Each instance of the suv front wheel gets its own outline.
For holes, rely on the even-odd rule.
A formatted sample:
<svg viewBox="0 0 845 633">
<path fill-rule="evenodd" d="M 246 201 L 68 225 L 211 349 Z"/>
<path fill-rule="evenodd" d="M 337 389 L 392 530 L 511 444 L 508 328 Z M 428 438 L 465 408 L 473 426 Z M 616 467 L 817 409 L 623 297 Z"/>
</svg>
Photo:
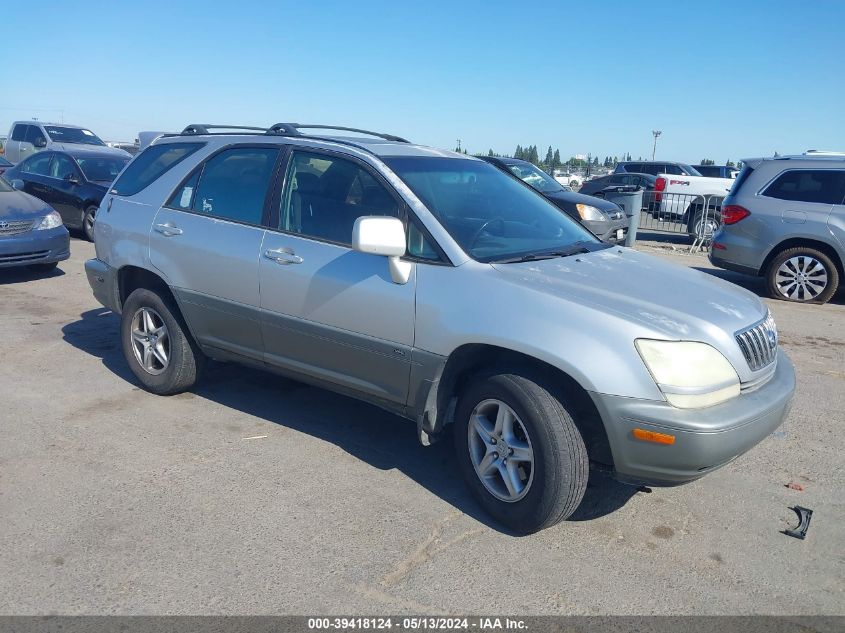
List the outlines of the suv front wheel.
<svg viewBox="0 0 845 633">
<path fill-rule="evenodd" d="M 839 276 L 837 268 L 828 256 L 819 250 L 807 247 L 797 247 L 784 250 L 771 261 L 766 274 L 769 294 L 774 298 L 795 302 L 810 303 L 825 303 L 831 299 L 839 284 Z"/>
<path fill-rule="evenodd" d="M 150 289 L 140 288 L 132 292 L 123 305 L 121 325 L 121 334 L 124 356 L 131 369 L 146 390 L 159 395 L 170 395 L 189 390 L 196 382 L 202 360 L 202 353 L 196 348 L 172 299 L 163 297 Z"/>
<path fill-rule="evenodd" d="M 499 522 L 518 533 L 531 533 L 553 525 L 567 518 L 576 510 L 585 493 L 589 469 L 587 453 L 583 440 L 565 404 L 542 385 L 543 380 L 534 380 L 515 372 L 503 372 L 474 380 L 460 397 L 455 414 L 454 438 L 458 461 L 464 477 L 477 500 Z"/>
</svg>

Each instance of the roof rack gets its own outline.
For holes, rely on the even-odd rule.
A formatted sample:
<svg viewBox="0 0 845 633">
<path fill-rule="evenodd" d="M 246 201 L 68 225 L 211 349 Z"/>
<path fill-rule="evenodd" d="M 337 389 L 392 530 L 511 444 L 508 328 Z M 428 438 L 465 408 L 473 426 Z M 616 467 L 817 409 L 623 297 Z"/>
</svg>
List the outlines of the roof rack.
<svg viewBox="0 0 845 633">
<path fill-rule="evenodd" d="M 391 134 L 381 133 L 363 129 L 349 127 L 314 124 L 284 123 L 277 123 L 269 128 L 265 133 L 272 134 L 298 136 L 309 136 L 301 132 L 302 129 L 313 129 L 343 131 L 357 133 L 371 136 L 394 142 L 408 143 L 408 140 Z"/>
<path fill-rule="evenodd" d="M 247 126 L 227 125 L 197 124 L 191 124 L 184 128 L 180 135 L 189 135 L 212 134 L 210 130 L 223 129 L 267 133 L 267 128 Z"/>
</svg>

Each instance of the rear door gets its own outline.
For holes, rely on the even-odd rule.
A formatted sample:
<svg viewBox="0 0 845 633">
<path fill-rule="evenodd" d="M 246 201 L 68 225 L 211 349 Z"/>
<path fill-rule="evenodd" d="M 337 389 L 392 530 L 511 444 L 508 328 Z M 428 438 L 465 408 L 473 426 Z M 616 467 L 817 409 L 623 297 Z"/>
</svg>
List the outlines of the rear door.
<svg viewBox="0 0 845 633">
<path fill-rule="evenodd" d="M 18 163 L 28 154 L 22 155 L 20 150 L 25 138 L 28 125 L 19 123 L 13 126 L 10 137 L 5 146 L 5 154 L 8 160 L 14 164 Z"/>
<path fill-rule="evenodd" d="M 268 363 L 394 403 L 406 403 L 414 329 L 416 270 L 406 284 L 395 284 L 391 279 L 386 258 L 354 251 L 350 246 L 355 218 L 370 215 L 399 216 L 403 207 L 401 200 L 370 167 L 349 157 L 327 152 L 294 150 L 291 155 L 273 229 L 267 231 L 260 257 L 262 329 Z"/>
<path fill-rule="evenodd" d="M 278 166 L 279 145 L 245 144 L 230 146 L 212 155 L 186 178 L 157 213 L 150 234 L 150 256 L 152 264 L 159 269 L 175 293 L 193 334 L 202 345 L 260 361 L 263 357 L 259 318 L 258 258 L 269 214 L 268 203 Z"/>
<path fill-rule="evenodd" d="M 24 181 L 24 191 L 47 202 L 50 195 L 49 180 L 50 166 L 53 154 L 52 152 L 43 152 L 30 157 L 18 165 L 17 169 L 19 178 Z"/>
<path fill-rule="evenodd" d="M 82 174 L 75 161 L 65 154 L 54 152 L 49 175 L 45 182 L 46 196 L 45 200 L 61 215 L 64 223 L 74 228 L 82 228 L 82 206 L 83 202 L 81 195 L 83 179 Z"/>
</svg>

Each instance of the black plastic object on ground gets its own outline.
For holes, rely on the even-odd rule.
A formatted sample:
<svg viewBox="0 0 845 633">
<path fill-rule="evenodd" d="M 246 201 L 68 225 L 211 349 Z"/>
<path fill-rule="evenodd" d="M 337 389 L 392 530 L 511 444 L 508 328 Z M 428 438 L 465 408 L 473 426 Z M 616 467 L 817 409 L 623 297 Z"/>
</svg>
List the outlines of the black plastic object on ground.
<svg viewBox="0 0 845 633">
<path fill-rule="evenodd" d="M 784 534 L 803 540 L 805 539 L 813 512 L 812 510 L 797 505 L 792 508 L 799 516 L 799 526 L 795 529 L 788 529 L 782 530 Z"/>
</svg>

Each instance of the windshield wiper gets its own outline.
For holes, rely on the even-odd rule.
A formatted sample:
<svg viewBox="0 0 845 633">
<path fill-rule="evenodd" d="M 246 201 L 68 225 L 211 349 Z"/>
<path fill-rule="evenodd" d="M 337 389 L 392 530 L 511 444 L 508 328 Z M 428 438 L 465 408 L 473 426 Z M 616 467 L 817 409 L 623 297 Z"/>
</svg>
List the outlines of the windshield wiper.
<svg viewBox="0 0 845 633">
<path fill-rule="evenodd" d="M 577 242 L 565 249 L 550 251 L 544 251 L 533 253 L 528 253 L 523 255 L 494 260 L 489 263 L 517 263 L 549 259 L 572 256 L 572 255 L 589 253 L 591 250 L 584 246 L 583 243 Z"/>
</svg>

